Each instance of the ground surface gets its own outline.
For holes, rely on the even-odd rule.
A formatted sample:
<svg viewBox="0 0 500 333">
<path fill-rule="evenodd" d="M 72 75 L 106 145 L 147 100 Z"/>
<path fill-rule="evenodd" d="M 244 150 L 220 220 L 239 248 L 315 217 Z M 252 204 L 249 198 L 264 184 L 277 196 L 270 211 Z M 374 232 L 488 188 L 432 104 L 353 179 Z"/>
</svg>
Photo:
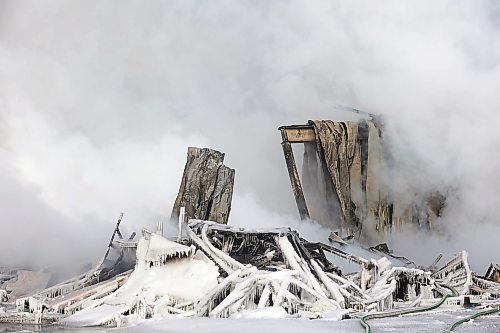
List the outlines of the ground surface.
<svg viewBox="0 0 500 333">
<path fill-rule="evenodd" d="M 341 321 L 294 319 L 221 319 L 198 318 L 194 319 L 175 319 L 155 321 L 150 320 L 132 327 L 113 329 L 73 329 L 51 328 L 42 329 L 42 332 L 63 332 L 82 333 L 86 332 L 133 333 L 145 332 L 152 333 L 158 332 L 179 333 L 190 333 L 194 332 L 213 333 L 229 332 L 246 333 L 300 333 L 304 332 L 325 333 L 364 332 L 358 320 L 345 320 Z M 379 319 L 371 321 L 374 333 L 393 332 L 415 333 L 420 332 L 445 332 L 456 321 L 467 316 L 474 314 L 477 310 L 462 310 L 458 311 L 447 311 L 384 319 Z M 484 333 L 491 332 L 500 332 L 500 315 L 485 316 L 464 324 L 455 330 L 456 333 L 465 332 Z M 39 331 L 35 328 L 0 325 L 0 332 L 7 332 L 22 331 L 26 332 Z"/>
</svg>

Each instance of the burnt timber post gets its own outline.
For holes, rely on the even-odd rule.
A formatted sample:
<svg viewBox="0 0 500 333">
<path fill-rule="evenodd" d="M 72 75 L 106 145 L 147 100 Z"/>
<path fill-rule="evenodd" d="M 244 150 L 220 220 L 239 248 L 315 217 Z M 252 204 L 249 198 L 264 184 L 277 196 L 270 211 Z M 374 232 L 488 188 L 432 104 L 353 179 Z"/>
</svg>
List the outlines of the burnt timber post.
<svg viewBox="0 0 500 333">
<path fill-rule="evenodd" d="M 185 220 L 194 219 L 208 220 L 219 223 L 227 224 L 231 207 L 235 174 L 235 170 L 228 167 L 223 164 L 225 154 L 209 148 L 204 148 L 188 147 L 187 158 L 178 194 L 172 209 L 171 220 L 176 221 L 179 219 L 180 211 L 181 207 L 185 207 Z"/>
<path fill-rule="evenodd" d="M 283 126 L 279 128 L 282 136 L 282 143 L 281 143 L 285 159 L 295 199 L 301 220 L 309 219 L 310 216 L 308 210 L 298 173 L 291 145 L 291 143 L 301 143 L 315 141 L 315 134 L 312 126 L 306 126 Z"/>
</svg>

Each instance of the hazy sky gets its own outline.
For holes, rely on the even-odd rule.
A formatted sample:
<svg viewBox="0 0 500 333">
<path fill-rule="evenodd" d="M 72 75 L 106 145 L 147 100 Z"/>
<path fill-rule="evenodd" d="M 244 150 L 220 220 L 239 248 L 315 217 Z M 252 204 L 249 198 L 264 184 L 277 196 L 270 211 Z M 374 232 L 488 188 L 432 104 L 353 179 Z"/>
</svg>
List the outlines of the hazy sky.
<svg viewBox="0 0 500 333">
<path fill-rule="evenodd" d="M 231 224 L 253 226 L 298 225 L 296 209 L 281 151 L 278 125 L 303 123 L 310 119 L 347 119 L 350 115 L 333 108 L 337 105 L 348 105 L 387 117 L 387 137 L 394 141 L 393 152 L 401 165 L 393 184 L 403 192 L 413 186 L 424 190 L 452 186 L 457 195 L 451 198 L 442 222 L 447 232 L 430 240 L 429 251 L 468 249 L 481 270 L 490 260 L 498 260 L 494 246 L 500 235 L 498 208 L 500 204 L 499 110 L 500 94 L 500 5 L 498 1 L 321 1 L 120 1 L 0 1 L 0 246 L 0 264 L 54 264 L 76 253 L 91 261 L 102 253 L 119 212 L 125 211 L 124 225 L 134 231 L 168 217 L 177 192 L 188 146 L 210 147 L 226 152 L 226 164 L 236 169 L 236 184 Z M 407 251 L 429 237 L 406 234 L 394 243 Z"/>
</svg>

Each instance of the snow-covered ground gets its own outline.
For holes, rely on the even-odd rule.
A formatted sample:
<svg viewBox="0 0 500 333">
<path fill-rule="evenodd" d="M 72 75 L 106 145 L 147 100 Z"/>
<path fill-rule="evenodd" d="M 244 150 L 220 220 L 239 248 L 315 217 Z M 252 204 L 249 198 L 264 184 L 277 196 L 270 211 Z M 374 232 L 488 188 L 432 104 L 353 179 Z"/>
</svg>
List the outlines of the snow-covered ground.
<svg viewBox="0 0 500 333">
<path fill-rule="evenodd" d="M 357 319 L 339 321 L 327 320 L 285 319 L 223 319 L 201 318 L 191 318 L 189 319 L 168 319 L 144 322 L 131 327 L 110 329 L 96 328 L 71 329 L 55 328 L 45 328 L 41 332 L 55 332 L 82 333 L 86 332 L 121 333 L 140 333 L 144 332 L 153 333 L 189 333 L 193 332 L 214 333 L 234 332 L 243 333 L 253 333 L 257 332 L 268 333 L 300 333 L 304 332 L 329 333 L 365 332 Z M 459 310 L 455 311 L 445 311 L 401 317 L 381 319 L 371 321 L 374 333 L 383 332 L 403 332 L 407 333 L 428 332 L 443 332 L 450 327 L 452 323 L 460 319 L 473 314 L 477 310 Z M 496 314 L 471 321 L 456 328 L 455 333 L 466 332 L 485 333 L 492 332 L 500 332 L 500 315 Z M 0 325 L 0 332 L 25 331 L 23 332 L 38 331 L 25 327 L 5 326 Z"/>
<path fill-rule="evenodd" d="M 290 319 L 219 319 L 197 318 L 184 320 L 166 320 L 158 321 L 123 329 L 122 333 L 157 332 L 187 333 L 198 331 L 205 333 L 236 332 L 240 333 L 269 332 L 301 333 L 306 332 L 324 333 L 365 332 L 357 319 L 338 321 L 324 320 Z M 374 320 L 370 322 L 374 332 L 405 332 L 409 333 L 424 332 L 443 332 L 452 325 L 455 321 L 475 313 L 474 309 L 470 311 L 462 310 L 461 311 L 441 312 L 411 316 Z M 463 332 L 500 332 L 500 315 L 488 316 L 464 324 L 455 330 L 456 333 Z"/>
</svg>

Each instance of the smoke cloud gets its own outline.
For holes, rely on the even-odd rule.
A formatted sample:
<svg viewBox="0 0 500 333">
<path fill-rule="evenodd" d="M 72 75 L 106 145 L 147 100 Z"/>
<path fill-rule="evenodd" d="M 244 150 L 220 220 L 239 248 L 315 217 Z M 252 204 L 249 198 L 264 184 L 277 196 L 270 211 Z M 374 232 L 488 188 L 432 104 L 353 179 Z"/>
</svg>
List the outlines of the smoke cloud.
<svg viewBox="0 0 500 333">
<path fill-rule="evenodd" d="M 499 120 L 500 54 L 500 7 L 496 1 L 422 1 L 410 4 L 392 0 L 374 4 L 368 1 L 180 1 L 22 1 L 0 2 L 0 207 L 0 264 L 34 265 L 39 267 L 64 261 L 95 261 L 105 246 L 119 212 L 125 211 L 124 227 L 132 231 L 168 218 L 179 185 L 188 146 L 210 147 L 227 153 L 225 164 L 236 169 L 236 184 L 231 224 L 260 227 L 291 224 L 300 228 L 281 150 L 278 125 L 300 124 L 309 119 L 348 119 L 352 116 L 333 107 L 346 104 L 385 117 L 387 138 L 391 142 L 398 166 L 392 186 L 402 192 L 415 187 L 425 192 L 438 188 L 452 189 L 438 235 L 404 233 L 391 240 L 395 247 L 409 257 L 420 256 L 426 264 L 440 251 L 470 250 L 473 267 L 481 270 L 490 261 L 496 261 L 494 247 L 500 233 L 497 209 L 500 198 Z M 329 234 L 311 225 L 312 235 Z"/>
</svg>

